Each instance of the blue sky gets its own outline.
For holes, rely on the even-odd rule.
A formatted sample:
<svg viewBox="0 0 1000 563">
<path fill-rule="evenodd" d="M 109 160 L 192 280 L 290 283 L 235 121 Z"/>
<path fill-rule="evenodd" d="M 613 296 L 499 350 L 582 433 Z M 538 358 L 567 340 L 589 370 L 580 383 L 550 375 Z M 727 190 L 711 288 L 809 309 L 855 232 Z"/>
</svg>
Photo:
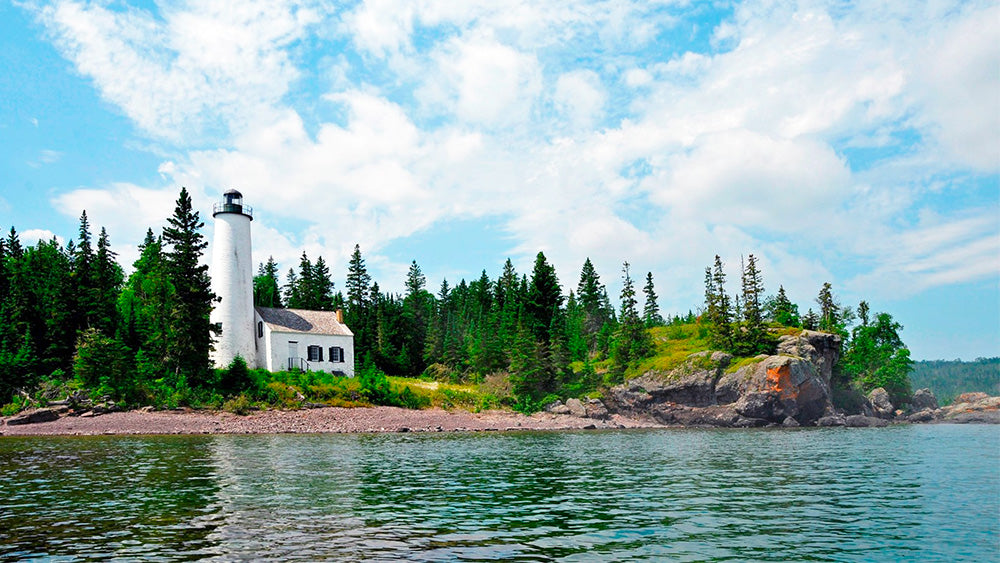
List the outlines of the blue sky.
<svg viewBox="0 0 1000 563">
<path fill-rule="evenodd" d="M 304 250 L 331 263 L 340 288 L 353 244 L 358 243 L 382 288 L 399 291 L 410 260 L 420 263 L 432 286 L 497 273 L 508 256 L 524 273 L 540 249 L 553 261 L 565 290 L 575 288 L 580 266 L 589 255 L 615 295 L 623 259 L 639 277 L 652 271 L 664 312 L 686 312 L 702 302 L 702 270 L 720 253 L 736 289 L 740 255 L 758 255 L 769 291 L 782 284 L 804 311 L 826 280 L 845 305 L 864 299 L 899 319 L 915 359 L 1000 356 L 1000 9 L 995 2 L 741 2 L 380 0 L 368 2 L 269 2 L 26 2 L 0 5 L 0 229 L 14 225 L 25 239 L 74 237 L 81 210 L 108 230 L 123 262 L 130 263 L 147 227 L 161 227 L 183 185 L 205 214 L 222 192 L 235 186 L 255 208 L 254 249 L 258 262 L 271 255 L 287 270 Z"/>
</svg>

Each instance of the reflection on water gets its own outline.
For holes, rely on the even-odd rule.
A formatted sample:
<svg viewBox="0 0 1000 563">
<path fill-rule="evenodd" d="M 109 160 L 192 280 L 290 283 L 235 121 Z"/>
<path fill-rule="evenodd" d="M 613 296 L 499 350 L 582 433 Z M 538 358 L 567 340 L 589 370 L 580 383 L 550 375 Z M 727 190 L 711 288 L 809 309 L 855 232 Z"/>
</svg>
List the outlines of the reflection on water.
<svg viewBox="0 0 1000 563">
<path fill-rule="evenodd" d="M 41 438 L 0 438 L 0 558 L 102 560 L 116 557 L 149 560 L 220 559 L 449 560 L 604 561 L 637 560 L 788 561 L 995 560 L 1000 549 L 1000 433 L 996 427 L 917 426 L 880 429 L 816 429 L 792 431 L 667 430 L 618 432 L 415 435 L 323 435 Z"/>
</svg>

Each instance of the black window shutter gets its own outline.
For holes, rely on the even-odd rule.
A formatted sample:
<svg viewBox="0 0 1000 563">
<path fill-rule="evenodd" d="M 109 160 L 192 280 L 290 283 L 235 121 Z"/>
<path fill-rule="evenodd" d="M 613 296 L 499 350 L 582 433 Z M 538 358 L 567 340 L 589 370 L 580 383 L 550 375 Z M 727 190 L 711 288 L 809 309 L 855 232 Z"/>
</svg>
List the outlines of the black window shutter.
<svg viewBox="0 0 1000 563">
<path fill-rule="evenodd" d="M 317 346 L 318 360 L 320 362 L 324 361 L 323 358 L 323 349 L 321 346 Z"/>
</svg>

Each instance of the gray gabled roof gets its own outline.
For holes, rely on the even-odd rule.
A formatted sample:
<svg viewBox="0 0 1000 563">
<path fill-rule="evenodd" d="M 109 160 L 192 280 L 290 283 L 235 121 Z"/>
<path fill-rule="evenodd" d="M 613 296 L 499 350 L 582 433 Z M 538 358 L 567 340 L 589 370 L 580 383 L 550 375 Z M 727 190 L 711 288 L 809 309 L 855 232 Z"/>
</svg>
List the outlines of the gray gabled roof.
<svg viewBox="0 0 1000 563">
<path fill-rule="evenodd" d="M 256 311 L 264 322 L 270 327 L 272 331 L 311 334 L 354 336 L 352 332 L 345 324 L 338 322 L 336 312 L 328 311 L 316 311 L 296 309 L 283 309 L 263 307 L 255 307 Z"/>
</svg>

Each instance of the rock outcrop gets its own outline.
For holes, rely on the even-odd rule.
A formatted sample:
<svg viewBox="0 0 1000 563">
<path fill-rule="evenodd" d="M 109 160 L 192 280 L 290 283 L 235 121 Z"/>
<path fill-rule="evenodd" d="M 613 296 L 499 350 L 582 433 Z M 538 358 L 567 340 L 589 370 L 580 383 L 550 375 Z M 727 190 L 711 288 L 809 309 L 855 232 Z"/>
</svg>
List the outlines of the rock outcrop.
<svg viewBox="0 0 1000 563">
<path fill-rule="evenodd" d="M 609 410 L 632 416 L 647 416 L 666 424 L 726 426 L 742 427 L 776 425 L 812 425 L 825 415 L 832 414 L 830 379 L 834 365 L 839 358 L 840 340 L 838 336 L 812 331 L 803 331 L 799 334 L 783 336 L 779 341 L 777 355 L 763 355 L 746 362 L 737 369 L 731 369 L 732 355 L 720 352 L 699 352 L 688 357 L 682 365 L 668 372 L 650 371 L 624 385 L 613 388 L 606 397 Z"/>
<path fill-rule="evenodd" d="M 48 422 L 56 420 L 60 417 L 58 410 L 51 408 L 40 408 L 24 412 L 7 420 L 6 424 L 10 426 Z"/>
</svg>

